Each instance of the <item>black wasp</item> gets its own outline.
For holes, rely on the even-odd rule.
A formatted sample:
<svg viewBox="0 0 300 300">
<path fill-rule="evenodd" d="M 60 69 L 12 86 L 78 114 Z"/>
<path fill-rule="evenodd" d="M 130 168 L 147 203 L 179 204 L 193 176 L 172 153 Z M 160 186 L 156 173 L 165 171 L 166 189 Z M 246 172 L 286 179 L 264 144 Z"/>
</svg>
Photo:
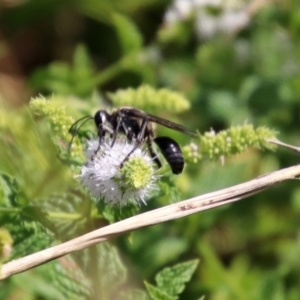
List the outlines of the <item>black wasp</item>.
<svg viewBox="0 0 300 300">
<path fill-rule="evenodd" d="M 161 152 L 169 164 L 174 174 L 179 174 L 182 172 L 184 165 L 184 159 L 180 147 L 176 141 L 169 137 L 155 137 L 154 127 L 152 123 L 156 123 L 162 125 L 171 129 L 176 130 L 196 138 L 197 135 L 180 125 L 165 119 L 152 115 L 133 107 L 121 107 L 123 108 L 118 108 L 109 113 L 105 110 L 100 110 L 95 113 L 94 117 L 86 116 L 78 120 L 70 127 L 69 131 L 73 136 L 70 145 L 71 146 L 73 139 L 77 134 L 80 127 L 89 119 L 93 119 L 97 128 L 99 139 L 99 146 L 98 151 L 105 135 L 109 134 L 112 140 L 111 148 L 114 144 L 118 133 L 121 133 L 125 135 L 129 141 L 135 141 L 135 146 L 125 158 L 124 162 L 142 143 L 146 143 L 151 156 L 159 168 L 162 166 L 161 162 L 151 143 L 154 142 L 159 147 Z M 81 125 L 77 128 L 76 125 L 81 121 L 83 121 Z"/>
</svg>

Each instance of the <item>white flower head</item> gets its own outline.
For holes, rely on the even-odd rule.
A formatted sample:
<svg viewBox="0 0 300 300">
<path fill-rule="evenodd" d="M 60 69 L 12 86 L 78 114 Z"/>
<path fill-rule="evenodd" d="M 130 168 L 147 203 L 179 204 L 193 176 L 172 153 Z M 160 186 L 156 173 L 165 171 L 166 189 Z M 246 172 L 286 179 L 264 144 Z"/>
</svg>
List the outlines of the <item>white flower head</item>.
<svg viewBox="0 0 300 300">
<path fill-rule="evenodd" d="M 146 204 L 145 200 L 151 191 L 155 189 L 155 183 L 159 176 L 155 175 L 154 164 L 152 159 L 145 150 L 139 147 L 124 161 L 127 156 L 133 149 L 135 144 L 127 141 L 126 138 L 117 138 L 112 148 L 111 146 L 112 140 L 107 138 L 102 141 L 99 150 L 95 153 L 99 145 L 99 138 L 88 142 L 88 147 L 85 154 L 87 161 L 85 165 L 81 167 L 81 174 L 78 176 L 81 182 L 90 192 L 92 196 L 102 200 L 107 204 L 123 206 L 128 204 L 131 200 L 139 204 L 142 203 Z"/>
<path fill-rule="evenodd" d="M 196 19 L 195 26 L 196 32 L 199 38 L 206 40 L 211 38 L 217 34 L 218 32 L 230 34 L 240 30 L 248 26 L 251 20 L 248 10 L 247 0 L 195 0 L 191 1 L 185 0 L 173 0 L 172 3 L 165 13 L 164 20 L 165 24 L 171 25 L 189 18 L 194 15 Z"/>
</svg>

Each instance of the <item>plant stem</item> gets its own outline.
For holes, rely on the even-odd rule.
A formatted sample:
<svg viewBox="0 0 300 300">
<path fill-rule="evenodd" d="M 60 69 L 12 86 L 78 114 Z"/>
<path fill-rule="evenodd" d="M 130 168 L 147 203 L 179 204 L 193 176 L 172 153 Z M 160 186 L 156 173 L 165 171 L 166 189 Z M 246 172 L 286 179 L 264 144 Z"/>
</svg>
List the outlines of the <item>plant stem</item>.
<svg viewBox="0 0 300 300">
<path fill-rule="evenodd" d="M 4 207 L 0 207 L 0 214 L 1 212 L 10 213 L 18 213 L 22 210 L 20 208 Z"/>
<path fill-rule="evenodd" d="M 102 71 L 97 75 L 95 76 L 94 80 L 94 84 L 97 85 L 102 85 L 116 76 L 123 70 L 127 68 L 129 66 L 128 62 L 133 59 L 134 59 L 132 55 L 131 54 L 124 57 L 109 67 Z"/>
</svg>

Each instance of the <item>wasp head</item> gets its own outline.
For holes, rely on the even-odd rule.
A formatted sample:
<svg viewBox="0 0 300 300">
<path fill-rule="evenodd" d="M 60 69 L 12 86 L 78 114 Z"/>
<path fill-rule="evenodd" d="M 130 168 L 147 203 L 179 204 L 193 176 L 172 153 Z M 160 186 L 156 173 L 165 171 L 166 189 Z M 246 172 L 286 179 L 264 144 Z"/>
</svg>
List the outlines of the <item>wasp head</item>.
<svg viewBox="0 0 300 300">
<path fill-rule="evenodd" d="M 111 118 L 111 115 L 105 110 L 100 110 L 96 112 L 94 116 L 94 120 L 96 127 L 97 127 L 99 136 L 104 136 L 106 132 L 113 134 L 114 130 L 113 131 L 113 126 Z"/>
</svg>

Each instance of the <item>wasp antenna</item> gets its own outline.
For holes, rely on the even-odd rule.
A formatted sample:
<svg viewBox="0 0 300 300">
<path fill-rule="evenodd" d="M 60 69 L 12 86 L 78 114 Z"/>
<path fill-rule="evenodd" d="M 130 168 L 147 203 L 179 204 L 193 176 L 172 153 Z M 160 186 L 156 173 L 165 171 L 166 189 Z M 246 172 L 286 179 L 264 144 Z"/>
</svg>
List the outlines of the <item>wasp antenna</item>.
<svg viewBox="0 0 300 300">
<path fill-rule="evenodd" d="M 68 147 L 68 153 L 70 153 L 72 144 L 75 137 L 78 133 L 80 128 L 88 121 L 94 118 L 90 116 L 86 116 L 79 119 L 72 124 L 68 131 L 72 136 L 71 140 Z M 77 128 L 76 126 L 81 120 L 82 122 Z"/>
<path fill-rule="evenodd" d="M 71 141 L 69 143 L 68 148 L 68 152 L 70 155 L 71 149 L 71 148 L 75 135 L 72 135 Z"/>
<path fill-rule="evenodd" d="M 71 135 L 72 134 L 74 127 L 81 121 L 85 119 L 87 119 L 86 121 L 89 119 L 93 119 L 92 118 L 91 116 L 85 116 L 81 118 L 74 122 L 71 126 L 68 131 Z M 85 123 L 84 121 L 83 124 L 81 124 L 77 130 L 74 131 L 78 131 L 78 129 Z"/>
</svg>

